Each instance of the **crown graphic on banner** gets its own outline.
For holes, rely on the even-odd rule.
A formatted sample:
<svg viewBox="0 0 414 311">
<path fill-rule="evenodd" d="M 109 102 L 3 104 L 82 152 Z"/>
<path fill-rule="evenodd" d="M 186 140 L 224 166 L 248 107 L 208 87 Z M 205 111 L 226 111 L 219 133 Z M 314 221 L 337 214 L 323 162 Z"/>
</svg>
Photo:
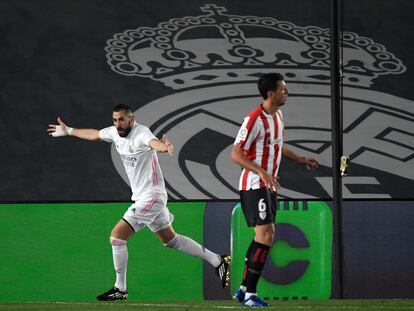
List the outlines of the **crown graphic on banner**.
<svg viewBox="0 0 414 311">
<path fill-rule="evenodd" d="M 227 15 L 225 7 L 208 4 L 200 8 L 206 15 L 170 19 L 153 28 L 143 27 L 115 34 L 113 38 L 107 41 L 106 51 L 107 61 L 113 71 L 123 75 L 146 77 L 159 81 L 174 89 L 217 84 L 256 81 L 261 74 L 276 71 L 284 74 L 286 80 L 313 83 L 330 83 L 330 31 L 316 26 L 299 27 L 289 22 L 281 21 L 268 17 Z M 401 61 L 381 45 L 366 37 L 362 37 L 352 32 L 344 32 L 342 36 L 343 46 L 343 84 L 369 87 L 379 75 L 403 73 L 406 69 Z"/>
</svg>

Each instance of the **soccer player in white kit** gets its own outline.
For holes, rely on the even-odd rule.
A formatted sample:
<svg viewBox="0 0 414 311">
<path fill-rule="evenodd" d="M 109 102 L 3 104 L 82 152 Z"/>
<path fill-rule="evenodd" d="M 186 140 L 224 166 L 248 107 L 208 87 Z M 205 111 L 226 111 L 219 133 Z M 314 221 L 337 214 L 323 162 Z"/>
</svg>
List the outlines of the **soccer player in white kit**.
<svg viewBox="0 0 414 311">
<path fill-rule="evenodd" d="M 135 233 L 147 226 L 160 239 L 164 246 L 174 248 L 185 253 L 205 260 L 215 267 L 223 288 L 229 285 L 230 275 L 230 257 L 226 255 L 221 255 L 214 253 L 187 237 L 176 233 L 172 227 L 173 217 L 166 206 L 167 198 L 163 176 L 158 161 L 157 152 L 167 152 L 172 156 L 174 147 L 165 135 L 160 140 L 153 135 L 149 128 L 137 123 L 130 107 L 126 105 L 121 104 L 114 107 L 113 112 L 113 125 L 102 130 L 70 128 L 58 117 L 58 125 L 50 124 L 48 129 L 49 135 L 54 137 L 69 136 L 77 137 L 85 140 L 96 141 L 100 140 L 114 143 L 123 163 L 131 186 L 133 203 L 112 230 L 110 240 L 112 246 L 114 267 L 116 274 L 116 281 L 113 288 L 98 296 L 97 300 L 122 300 L 127 299 L 126 270 L 128 261 L 127 240 Z"/>
</svg>

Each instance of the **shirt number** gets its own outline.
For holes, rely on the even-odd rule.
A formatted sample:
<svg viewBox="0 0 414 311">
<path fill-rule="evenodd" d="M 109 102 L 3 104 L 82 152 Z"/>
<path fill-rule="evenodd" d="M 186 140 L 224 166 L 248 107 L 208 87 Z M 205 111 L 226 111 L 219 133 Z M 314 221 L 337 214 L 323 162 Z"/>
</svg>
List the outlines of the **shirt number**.
<svg viewBox="0 0 414 311">
<path fill-rule="evenodd" d="M 265 200 L 263 197 L 258 203 L 258 208 L 259 212 L 263 212 L 266 211 L 266 203 L 264 202 Z"/>
</svg>

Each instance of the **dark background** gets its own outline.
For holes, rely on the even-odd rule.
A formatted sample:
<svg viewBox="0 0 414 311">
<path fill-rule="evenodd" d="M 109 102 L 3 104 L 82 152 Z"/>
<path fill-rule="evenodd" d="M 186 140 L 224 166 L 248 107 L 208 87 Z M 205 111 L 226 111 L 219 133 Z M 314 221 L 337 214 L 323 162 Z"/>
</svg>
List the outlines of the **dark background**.
<svg viewBox="0 0 414 311">
<path fill-rule="evenodd" d="M 73 139 L 51 139 L 46 135 L 47 124 L 56 122 L 56 117 L 60 116 L 72 127 L 102 128 L 111 124 L 111 109 L 115 104 L 126 103 L 137 108 L 143 104 L 173 92 L 159 82 L 143 78 L 122 76 L 112 71 L 107 64 L 104 48 L 107 40 L 117 33 L 142 26 L 155 27 L 158 23 L 176 17 L 202 15 L 200 8 L 206 1 L 175 1 L 173 6 L 170 1 L 112 1 L 84 0 L 62 1 L 49 0 L 11 1 L 1 0 L 0 5 L 0 98 L 1 107 L 0 138 L 1 143 L 0 170 L 2 177 L 0 188 L 0 201 L 46 201 L 65 200 L 96 201 L 129 200 L 130 191 L 113 166 L 110 156 L 110 144 L 94 143 Z M 372 89 L 382 91 L 413 100 L 414 38 L 412 28 L 412 15 L 414 3 L 402 0 L 392 1 L 369 0 L 365 1 L 344 1 L 344 29 L 366 36 L 387 47 L 389 51 L 401 59 L 407 68 L 406 73 L 377 78 Z M 226 7 L 231 14 L 239 15 L 270 16 L 280 20 L 287 20 L 300 26 L 313 25 L 330 28 L 329 0 L 292 0 L 288 1 L 207 1 Z M 413 189 L 407 189 L 407 197 L 414 197 Z"/>
</svg>

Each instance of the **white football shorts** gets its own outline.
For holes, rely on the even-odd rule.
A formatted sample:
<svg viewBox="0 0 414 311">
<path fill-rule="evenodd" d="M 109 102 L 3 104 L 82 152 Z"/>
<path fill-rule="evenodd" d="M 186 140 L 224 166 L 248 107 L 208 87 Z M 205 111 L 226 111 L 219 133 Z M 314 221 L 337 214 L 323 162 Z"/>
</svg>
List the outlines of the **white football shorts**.
<svg viewBox="0 0 414 311">
<path fill-rule="evenodd" d="M 153 232 L 157 232 L 166 228 L 173 222 L 174 215 L 170 213 L 166 205 L 167 201 L 166 197 L 162 195 L 155 195 L 149 198 L 137 201 L 130 206 L 123 216 L 123 219 L 137 232 L 147 226 Z"/>
</svg>

